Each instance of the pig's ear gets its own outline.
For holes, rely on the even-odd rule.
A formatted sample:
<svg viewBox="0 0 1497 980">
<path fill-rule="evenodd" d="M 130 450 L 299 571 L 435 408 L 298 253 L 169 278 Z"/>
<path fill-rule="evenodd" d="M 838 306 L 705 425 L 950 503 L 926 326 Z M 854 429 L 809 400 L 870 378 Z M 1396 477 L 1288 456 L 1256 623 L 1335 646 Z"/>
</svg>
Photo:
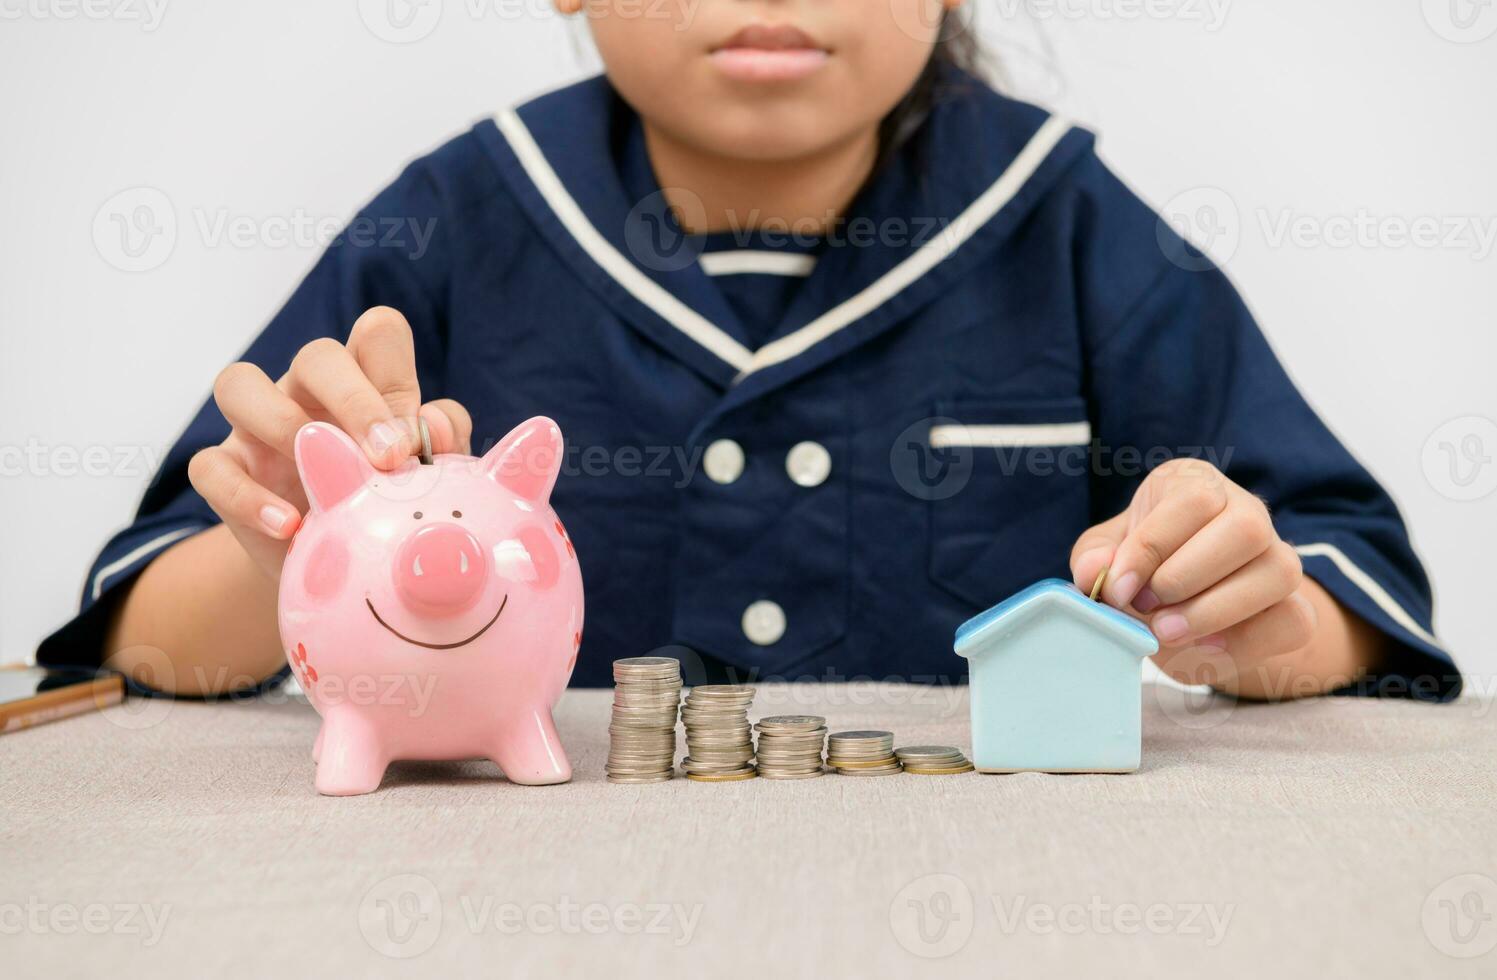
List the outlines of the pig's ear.
<svg viewBox="0 0 1497 980">
<path fill-rule="evenodd" d="M 563 460 L 564 442 L 559 428 L 550 418 L 534 417 L 520 424 L 483 457 L 482 465 L 491 478 L 521 498 L 540 503 L 548 502 Z"/>
<path fill-rule="evenodd" d="M 295 438 L 294 451 L 296 464 L 312 510 L 327 510 L 357 490 L 377 474 L 359 447 L 342 431 L 327 423 L 313 422 L 302 427 Z"/>
</svg>

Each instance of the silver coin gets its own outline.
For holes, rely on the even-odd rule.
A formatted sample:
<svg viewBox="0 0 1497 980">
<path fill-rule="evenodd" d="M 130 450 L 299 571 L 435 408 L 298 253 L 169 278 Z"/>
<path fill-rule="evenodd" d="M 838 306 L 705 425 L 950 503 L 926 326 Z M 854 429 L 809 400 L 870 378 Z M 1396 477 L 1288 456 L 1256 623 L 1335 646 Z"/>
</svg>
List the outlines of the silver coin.
<svg viewBox="0 0 1497 980">
<path fill-rule="evenodd" d="M 668 666 L 679 669 L 679 661 L 673 658 L 653 656 L 640 656 L 642 657 L 625 658 L 614 661 L 614 667 L 635 668 L 663 667 Z"/>
<path fill-rule="evenodd" d="M 682 686 L 679 663 L 669 657 L 640 657 L 617 660 L 613 666 L 615 685 L 609 725 L 610 744 L 605 769 L 609 781 L 632 783 L 660 782 L 673 778 L 677 745 L 677 729 Z"/>
<path fill-rule="evenodd" d="M 704 685 L 688 690 L 679 714 L 684 727 L 688 754 L 681 762 L 682 770 L 690 777 L 728 781 L 752 778 L 755 773 L 752 729 L 747 716 L 754 694 L 753 688 L 728 685 Z"/>
<path fill-rule="evenodd" d="M 765 769 L 760 766 L 759 771 L 759 777 L 770 779 L 802 779 L 818 777 L 823 775 L 823 771 L 819 769 L 814 771 L 796 772 L 779 772 Z"/>
<path fill-rule="evenodd" d="M 895 754 L 901 758 L 921 759 L 959 757 L 964 757 L 962 752 L 959 748 L 951 746 L 944 746 L 922 745 L 923 746 L 900 747 L 895 750 Z"/>
<path fill-rule="evenodd" d="M 433 447 L 428 424 L 424 418 L 417 416 L 417 424 L 420 445 L 419 462 L 423 465 L 434 465 Z"/>
</svg>

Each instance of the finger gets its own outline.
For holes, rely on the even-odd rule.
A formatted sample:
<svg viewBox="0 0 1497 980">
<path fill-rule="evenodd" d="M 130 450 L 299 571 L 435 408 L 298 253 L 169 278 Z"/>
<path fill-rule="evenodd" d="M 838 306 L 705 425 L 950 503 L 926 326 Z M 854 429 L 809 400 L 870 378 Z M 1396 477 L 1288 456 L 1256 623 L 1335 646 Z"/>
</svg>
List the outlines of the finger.
<svg viewBox="0 0 1497 980">
<path fill-rule="evenodd" d="M 321 406 L 344 431 L 362 439 L 365 451 L 372 463 L 384 469 L 393 469 L 414 453 L 414 445 L 404 428 L 397 423 L 389 406 L 348 350 L 333 339 L 324 338 L 309 343 L 298 352 L 286 377 L 290 395 L 303 403 L 308 396 Z"/>
<path fill-rule="evenodd" d="M 254 531 L 267 537 L 278 540 L 289 538 L 297 528 L 300 518 L 296 508 L 254 481 L 236 455 L 219 445 L 199 451 L 189 462 L 189 478 L 193 486 L 220 518 L 227 524 Z"/>
<path fill-rule="evenodd" d="M 1186 542 L 1160 566 L 1132 603 L 1140 613 L 1150 613 L 1162 606 L 1177 604 L 1200 594 L 1266 552 L 1278 539 L 1266 506 L 1256 497 L 1244 491 L 1231 492 L 1231 500 L 1226 509 Z"/>
<path fill-rule="evenodd" d="M 1297 590 L 1292 595 L 1230 629 L 1223 635 L 1227 649 L 1238 663 L 1258 662 L 1301 650 L 1312 642 L 1318 627 L 1318 614 L 1313 603 Z"/>
<path fill-rule="evenodd" d="M 440 399 L 428 403 L 420 408 L 420 415 L 427 421 L 435 453 L 471 453 L 472 422 L 469 413 L 458 403 L 450 399 Z"/>
<path fill-rule="evenodd" d="M 1084 531 L 1073 548 L 1070 564 L 1074 582 L 1078 589 L 1089 594 L 1102 570 L 1111 564 L 1117 548 L 1127 534 L 1128 516 L 1126 512 Z"/>
<path fill-rule="evenodd" d="M 1157 666 L 1174 679 L 1187 684 L 1207 684 L 1218 688 L 1235 683 L 1244 673 L 1269 671 L 1259 678 L 1264 690 L 1282 690 L 1303 672 L 1294 656 L 1312 641 L 1318 626 L 1318 613 L 1310 600 L 1298 591 L 1288 598 L 1227 631 L 1182 647 L 1167 648 L 1154 658 Z M 1281 661 L 1291 671 L 1283 678 L 1273 676 L 1276 661 Z"/>
<path fill-rule="evenodd" d="M 1181 604 L 1160 609 L 1150 620 L 1151 629 L 1163 644 L 1181 645 L 1192 640 L 1229 630 L 1285 599 L 1297 590 L 1303 578 L 1302 562 L 1292 547 L 1280 541 L 1265 553 L 1202 594 Z"/>
<path fill-rule="evenodd" d="M 283 392 L 258 366 L 243 361 L 227 366 L 218 376 L 214 386 L 215 402 L 232 427 L 287 457 L 292 457 L 295 434 L 311 419 L 298 403 Z"/>
<path fill-rule="evenodd" d="M 1106 593 L 1110 603 L 1120 608 L 1129 606 L 1162 565 L 1225 509 L 1227 502 L 1226 481 L 1218 474 L 1215 478 L 1193 475 L 1162 478 L 1163 484 L 1154 489 L 1159 501 L 1142 519 L 1120 544 L 1116 553 Z"/>
<path fill-rule="evenodd" d="M 397 419 L 408 419 L 415 416 L 420 405 L 420 389 L 415 360 L 414 343 L 411 328 L 402 314 L 390 307 L 375 307 L 362 314 L 352 328 L 347 347 L 371 383 L 389 407 L 391 415 Z"/>
</svg>

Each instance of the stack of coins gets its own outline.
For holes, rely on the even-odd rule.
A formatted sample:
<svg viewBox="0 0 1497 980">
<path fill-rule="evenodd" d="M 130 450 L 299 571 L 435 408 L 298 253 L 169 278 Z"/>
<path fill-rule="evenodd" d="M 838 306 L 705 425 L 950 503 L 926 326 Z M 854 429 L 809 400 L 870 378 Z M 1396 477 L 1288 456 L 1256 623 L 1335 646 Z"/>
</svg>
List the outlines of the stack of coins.
<svg viewBox="0 0 1497 980">
<path fill-rule="evenodd" d="M 958 748 L 949 746 L 913 746 L 896 749 L 896 756 L 903 765 L 904 772 L 921 775 L 945 775 L 966 773 L 974 771 L 974 766 Z"/>
<path fill-rule="evenodd" d="M 673 776 L 676 745 L 676 727 L 682 684 L 679 661 L 661 657 L 639 657 L 614 661 L 615 692 L 610 729 L 610 748 L 606 769 L 608 781 L 619 783 L 650 783 L 668 780 Z"/>
<path fill-rule="evenodd" d="M 747 714 L 755 694 L 755 688 L 735 685 L 705 685 L 692 688 L 681 710 L 681 717 L 685 727 L 688 756 L 681 762 L 687 778 L 696 781 L 720 782 L 747 780 L 755 777 L 753 740 Z"/>
<path fill-rule="evenodd" d="M 823 750 L 827 732 L 824 718 L 813 716 L 775 716 L 762 719 L 757 723 L 758 735 L 757 752 L 758 774 L 765 779 L 799 779 L 820 776 L 823 771 Z"/>
<path fill-rule="evenodd" d="M 902 765 L 893 750 L 893 733 L 885 731 L 850 731 L 831 734 L 828 739 L 827 764 L 836 769 L 839 774 L 858 776 L 880 776 L 896 774 L 902 771 Z"/>
</svg>

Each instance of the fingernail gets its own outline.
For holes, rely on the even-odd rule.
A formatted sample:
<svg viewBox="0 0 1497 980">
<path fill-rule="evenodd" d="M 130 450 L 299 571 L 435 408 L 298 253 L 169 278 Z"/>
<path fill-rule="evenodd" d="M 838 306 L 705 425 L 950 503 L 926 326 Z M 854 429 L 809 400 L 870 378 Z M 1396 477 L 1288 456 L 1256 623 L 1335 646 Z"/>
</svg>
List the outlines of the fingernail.
<svg viewBox="0 0 1497 980">
<path fill-rule="evenodd" d="M 290 520 L 292 515 L 283 509 L 270 505 L 265 505 L 259 512 L 259 517 L 264 527 L 274 536 L 279 536 Z"/>
<path fill-rule="evenodd" d="M 400 432 L 387 422 L 376 422 L 370 429 L 367 441 L 369 447 L 376 457 L 382 457 L 388 454 L 401 440 Z"/>
<path fill-rule="evenodd" d="M 1177 613 L 1173 613 L 1160 617 L 1153 625 L 1153 629 L 1157 637 L 1165 643 L 1172 643 L 1185 637 L 1189 632 L 1189 623 L 1183 615 Z"/>
<path fill-rule="evenodd" d="M 1127 606 L 1134 599 L 1143 583 L 1138 573 L 1134 572 L 1128 572 L 1116 580 L 1112 590 L 1114 603 L 1119 606 Z"/>
<path fill-rule="evenodd" d="M 1162 605 L 1156 593 L 1149 587 L 1145 587 L 1136 596 L 1132 604 L 1137 611 L 1144 614 L 1150 613 Z"/>
</svg>

